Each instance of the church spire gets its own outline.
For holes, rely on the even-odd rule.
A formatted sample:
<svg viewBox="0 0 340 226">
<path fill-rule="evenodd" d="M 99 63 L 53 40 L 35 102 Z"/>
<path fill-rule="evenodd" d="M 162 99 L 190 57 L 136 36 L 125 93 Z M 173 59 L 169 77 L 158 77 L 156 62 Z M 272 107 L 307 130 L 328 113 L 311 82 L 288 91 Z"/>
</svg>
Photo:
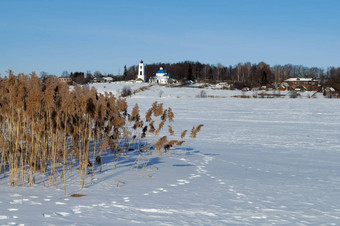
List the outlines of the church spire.
<svg viewBox="0 0 340 226">
<path fill-rule="evenodd" d="M 137 80 L 141 80 L 143 83 L 145 80 L 145 72 L 143 60 L 141 60 L 138 67 L 138 71 Z"/>
</svg>

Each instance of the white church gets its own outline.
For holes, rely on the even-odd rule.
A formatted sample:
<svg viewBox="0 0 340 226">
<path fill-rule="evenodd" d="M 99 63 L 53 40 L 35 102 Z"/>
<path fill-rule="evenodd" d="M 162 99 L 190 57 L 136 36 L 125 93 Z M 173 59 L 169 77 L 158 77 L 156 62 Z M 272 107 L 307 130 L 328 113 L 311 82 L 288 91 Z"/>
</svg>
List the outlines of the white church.
<svg viewBox="0 0 340 226">
<path fill-rule="evenodd" d="M 161 66 L 157 73 L 152 75 L 149 79 L 149 83 L 160 84 L 168 84 L 169 82 L 169 76 L 164 70 Z M 145 70 L 143 60 L 141 60 L 138 66 L 138 69 L 137 82 L 145 82 Z"/>
<path fill-rule="evenodd" d="M 152 75 L 149 80 L 149 83 L 162 84 L 168 84 L 169 82 L 169 75 L 164 71 L 163 67 L 159 67 L 161 68 L 157 71 L 157 73 Z"/>
</svg>

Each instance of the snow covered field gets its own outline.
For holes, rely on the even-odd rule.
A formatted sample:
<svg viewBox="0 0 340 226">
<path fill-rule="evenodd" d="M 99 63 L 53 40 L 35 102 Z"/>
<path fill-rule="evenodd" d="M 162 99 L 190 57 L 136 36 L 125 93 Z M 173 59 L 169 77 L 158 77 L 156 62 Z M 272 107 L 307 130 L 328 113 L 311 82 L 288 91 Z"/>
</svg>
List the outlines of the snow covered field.
<svg viewBox="0 0 340 226">
<path fill-rule="evenodd" d="M 231 91 L 207 89 L 206 94 L 215 98 L 196 98 L 202 89 L 186 88 L 171 88 L 155 86 L 126 99 L 131 108 L 137 102 L 143 115 L 154 101 L 164 103 L 164 107 L 171 107 L 175 115 L 174 130 L 180 132 L 202 123 L 204 125 L 196 140 L 189 141 L 190 149 L 186 152 L 181 149 L 172 150 L 171 155 L 164 154 L 162 158 L 154 158 L 146 172 L 131 170 L 131 161 L 122 161 L 116 169 L 112 169 L 112 163 L 108 160 L 101 173 L 96 173 L 96 180 L 84 189 L 80 189 L 78 178 L 71 176 L 65 197 L 63 189 L 43 188 L 42 184 L 36 184 L 33 188 L 8 187 L 8 178 L 0 177 L 0 225 L 184 225 L 267 225 L 271 224 L 284 225 L 340 225 L 340 105 L 338 99 L 327 99 L 318 94 L 316 98 L 286 98 L 262 99 L 230 98 L 234 95 L 240 95 L 241 91 Z M 95 84 L 100 92 L 113 90 L 116 94 L 123 88 L 121 84 Z M 87 195 L 82 197 L 70 197 L 75 193 Z M 129 84 L 133 90 L 142 85 Z M 117 187 L 118 180 L 124 182 Z"/>
</svg>

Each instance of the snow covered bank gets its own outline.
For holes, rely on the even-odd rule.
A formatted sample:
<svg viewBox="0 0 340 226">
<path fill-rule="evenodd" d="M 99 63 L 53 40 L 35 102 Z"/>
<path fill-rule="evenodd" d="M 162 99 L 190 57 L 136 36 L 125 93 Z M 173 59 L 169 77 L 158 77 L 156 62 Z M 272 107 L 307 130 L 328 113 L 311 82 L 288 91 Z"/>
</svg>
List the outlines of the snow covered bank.
<svg viewBox="0 0 340 226">
<path fill-rule="evenodd" d="M 132 170 L 129 161 L 124 161 L 114 170 L 110 162 L 105 164 L 101 173 L 96 174 L 96 180 L 84 189 L 80 189 L 78 178 L 69 178 L 67 193 L 65 197 L 62 189 L 44 188 L 39 183 L 32 188 L 8 187 L 7 178 L 0 177 L 1 196 L 0 203 L 0 225 L 22 224 L 29 225 L 137 225 L 261 225 L 265 224 L 294 225 L 336 225 L 340 223 L 340 202 L 338 198 L 340 191 L 340 107 L 338 99 L 327 99 L 320 97 L 315 99 L 301 98 L 248 99 L 228 98 L 238 91 L 207 90 L 207 95 L 226 96 L 226 98 L 195 98 L 200 89 L 184 88 L 170 88 L 154 86 L 149 90 L 139 93 L 127 99 L 130 107 L 138 102 L 141 112 L 145 112 L 154 101 L 163 102 L 165 107 L 171 107 L 175 114 L 174 131 L 182 131 L 200 123 L 205 124 L 197 139 L 190 142 L 190 149 L 186 152 L 182 150 L 172 150 L 171 156 L 165 155 L 161 158 L 154 158 L 147 172 L 143 173 Z M 76 192 L 87 196 L 77 198 L 69 197 Z M 126 182 L 117 187 L 118 180 Z"/>
</svg>

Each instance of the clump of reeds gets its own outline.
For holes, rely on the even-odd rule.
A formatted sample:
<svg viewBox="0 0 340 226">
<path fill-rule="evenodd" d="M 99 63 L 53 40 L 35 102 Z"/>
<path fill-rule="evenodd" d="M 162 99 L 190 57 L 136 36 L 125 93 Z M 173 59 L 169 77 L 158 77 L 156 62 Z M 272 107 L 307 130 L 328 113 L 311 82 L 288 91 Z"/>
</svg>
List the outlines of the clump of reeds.
<svg viewBox="0 0 340 226">
<path fill-rule="evenodd" d="M 200 132 L 200 131 L 203 126 L 203 124 L 198 125 L 197 127 L 193 127 L 191 131 L 190 137 L 192 138 L 196 138 L 197 133 Z"/>
<path fill-rule="evenodd" d="M 90 89 L 86 87 L 76 85 L 71 91 L 66 83 L 59 82 L 57 78 L 49 78 L 44 83 L 33 73 L 29 76 L 22 74 L 16 76 L 9 70 L 9 76 L 0 80 L 0 174 L 9 175 L 9 182 L 11 186 L 32 186 L 35 182 L 39 173 L 43 184 L 58 187 L 61 182 L 66 193 L 66 180 L 76 165 L 79 172 L 79 179 L 81 187 L 86 186 L 88 175 L 91 175 L 91 183 L 94 179 L 97 166 L 102 167 L 102 154 L 114 154 L 114 167 L 122 157 L 126 158 L 127 151 L 134 150 L 139 151 L 140 155 L 135 162 L 138 168 L 139 161 L 146 158 L 145 168 L 151 157 L 143 157 L 152 150 L 151 156 L 157 153 L 161 156 L 163 151 L 168 151 L 174 146 L 178 146 L 183 144 L 186 131 L 181 134 L 181 140 L 167 140 L 175 134 L 171 125 L 174 120 L 174 115 L 171 108 L 164 109 L 163 104 L 155 102 L 145 115 L 145 123 L 141 117 L 138 104 L 134 106 L 132 113 L 128 114 L 128 106 L 125 99 L 113 97 L 112 93 L 98 94 L 94 88 Z M 198 125 L 190 134 L 194 139 L 203 125 Z M 167 125 L 168 131 L 161 130 Z"/>
<path fill-rule="evenodd" d="M 170 154 L 170 149 L 176 146 L 181 146 L 185 142 L 185 138 L 187 130 L 183 131 L 178 139 L 167 140 L 169 138 L 175 136 L 175 132 L 171 124 L 174 120 L 175 116 L 171 108 L 165 109 L 162 103 L 154 102 L 151 108 L 147 110 L 145 116 L 146 124 L 140 137 L 152 144 L 155 145 L 147 146 L 143 145 L 143 150 L 140 154 L 135 161 L 137 168 L 144 157 L 145 163 L 143 167 L 143 172 L 153 156 L 157 155 L 161 157 L 163 152 L 167 152 Z M 193 128 L 190 138 L 196 138 L 197 133 L 200 131 L 203 126 L 202 124 Z M 153 151 L 148 157 L 146 153 Z M 167 130 L 163 128 L 168 128 Z"/>
<path fill-rule="evenodd" d="M 125 125 L 127 113 L 127 105 L 124 99 L 117 99 L 110 93 L 98 94 L 95 89 L 90 89 L 76 85 L 71 92 L 67 84 L 59 82 L 57 78 L 50 78 L 43 84 L 39 78 L 33 73 L 29 76 L 21 74 L 15 77 L 10 70 L 9 75 L 0 81 L 0 128 L 1 132 L 0 141 L 1 158 L 0 170 L 5 176 L 8 171 L 10 185 L 31 185 L 35 183 L 37 173 L 42 174 L 42 182 L 57 186 L 60 178 L 65 186 L 68 171 L 72 169 L 73 159 L 77 157 L 80 173 L 81 186 L 85 186 L 87 173 L 90 169 L 94 172 L 94 164 L 101 164 L 100 155 L 111 144 L 116 144 Z M 100 140 L 104 141 L 98 154 L 94 152 L 93 148 Z M 90 155 L 91 150 L 93 155 Z"/>
</svg>

